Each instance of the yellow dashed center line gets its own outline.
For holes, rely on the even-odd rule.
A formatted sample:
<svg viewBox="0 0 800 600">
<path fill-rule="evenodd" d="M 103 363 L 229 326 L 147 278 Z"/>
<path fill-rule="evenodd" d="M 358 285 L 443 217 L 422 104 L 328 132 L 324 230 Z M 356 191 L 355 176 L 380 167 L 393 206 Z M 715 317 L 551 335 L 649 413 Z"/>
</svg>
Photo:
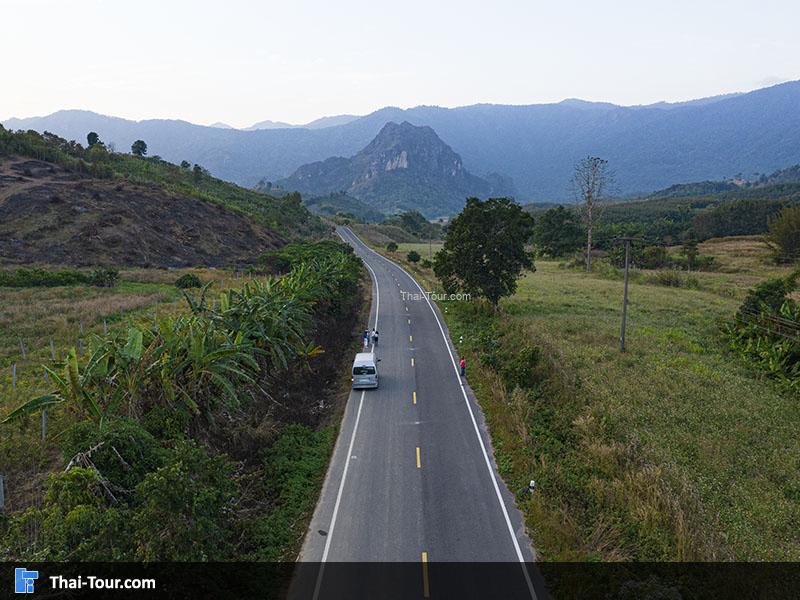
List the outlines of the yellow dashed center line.
<svg viewBox="0 0 800 600">
<path fill-rule="evenodd" d="M 420 447 L 416 447 L 416 466 L 419 470 L 421 467 L 421 462 Z"/>
<path fill-rule="evenodd" d="M 428 566 L 428 559 L 427 552 L 422 551 L 422 565 L 423 587 L 423 596 L 427 599 L 430 595 L 429 585 Z"/>
<path fill-rule="evenodd" d="M 409 342 L 413 342 L 413 336 L 411 335 L 409 335 Z"/>
<path fill-rule="evenodd" d="M 408 320 L 408 324 L 410 325 L 411 324 L 411 320 L 409 318 Z"/>
<path fill-rule="evenodd" d="M 416 393 L 414 390 L 412 393 L 412 402 L 415 406 L 417 402 L 417 398 Z M 413 364 L 413 360 L 412 358 L 412 362 Z"/>
<path fill-rule="evenodd" d="M 415 361 L 413 357 L 411 359 L 411 366 L 414 367 L 415 365 Z"/>
</svg>

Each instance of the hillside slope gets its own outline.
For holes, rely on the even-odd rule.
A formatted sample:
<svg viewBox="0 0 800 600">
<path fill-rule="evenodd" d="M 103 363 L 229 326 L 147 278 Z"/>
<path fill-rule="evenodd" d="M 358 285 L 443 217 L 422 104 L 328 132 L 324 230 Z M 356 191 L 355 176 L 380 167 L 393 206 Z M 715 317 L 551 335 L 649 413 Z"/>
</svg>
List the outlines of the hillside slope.
<svg viewBox="0 0 800 600">
<path fill-rule="evenodd" d="M 25 263 L 176 267 L 201 265 L 222 266 L 255 261 L 262 252 L 282 246 L 285 242 L 282 237 L 241 214 L 221 206 L 156 186 L 98 179 L 68 171 L 53 163 L 21 157 L 2 157 L 0 161 L 0 263 Z"/>
<path fill-rule="evenodd" d="M 747 93 L 675 104 L 628 107 L 570 100 L 559 103 L 520 106 L 476 105 L 450 109 L 426 106 L 404 110 L 390 107 L 343 124 L 319 129 L 298 128 L 243 131 L 203 127 L 182 121 L 154 120 L 136 122 L 79 111 L 62 111 L 45 117 L 6 120 L 7 127 L 51 131 L 70 139 L 82 141 L 91 129 L 120 149 L 127 149 L 135 139 L 144 139 L 154 152 L 176 163 L 184 159 L 204 166 L 217 176 L 252 187 L 262 177 L 272 181 L 285 177 L 302 165 L 332 156 L 351 156 L 368 144 L 389 120 L 429 126 L 463 158 L 465 169 L 480 175 L 495 171 L 511 175 L 519 190 L 520 201 L 566 200 L 570 195 L 569 181 L 575 161 L 590 153 L 608 158 L 616 172 L 620 194 L 647 192 L 682 182 L 725 179 L 738 174 L 767 173 L 796 163 L 800 152 L 800 82 L 791 82 Z"/>
</svg>

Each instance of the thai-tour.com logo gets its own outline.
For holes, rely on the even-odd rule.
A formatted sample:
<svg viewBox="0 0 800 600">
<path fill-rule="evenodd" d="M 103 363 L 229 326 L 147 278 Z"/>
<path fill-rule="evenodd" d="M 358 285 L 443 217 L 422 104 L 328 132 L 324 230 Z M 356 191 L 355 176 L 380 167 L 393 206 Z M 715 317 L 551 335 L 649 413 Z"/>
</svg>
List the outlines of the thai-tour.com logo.
<svg viewBox="0 0 800 600">
<path fill-rule="evenodd" d="M 15 592 L 18 594 L 33 594 L 35 587 L 35 580 L 37 580 L 39 576 L 38 571 L 32 571 L 25 568 L 15 568 Z"/>
<path fill-rule="evenodd" d="M 49 580 L 49 587 L 53 590 L 156 590 L 156 580 L 152 578 L 116 578 L 78 575 L 73 577 L 66 577 L 62 575 L 51 575 L 41 579 Z M 35 590 L 35 583 L 39 576 L 39 572 L 22 568 L 15 568 L 15 593 L 20 594 L 33 594 Z"/>
</svg>

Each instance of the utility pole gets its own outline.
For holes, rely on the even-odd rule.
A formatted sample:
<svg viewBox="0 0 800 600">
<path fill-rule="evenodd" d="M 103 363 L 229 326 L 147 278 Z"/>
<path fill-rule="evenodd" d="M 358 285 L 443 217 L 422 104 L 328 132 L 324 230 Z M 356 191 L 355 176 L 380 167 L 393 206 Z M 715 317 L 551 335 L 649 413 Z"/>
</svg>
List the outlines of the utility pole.
<svg viewBox="0 0 800 600">
<path fill-rule="evenodd" d="M 640 238 L 629 237 L 617 238 L 617 242 L 621 242 L 625 244 L 625 260 L 624 283 L 624 290 L 622 318 L 620 333 L 620 351 L 625 353 L 626 349 L 625 343 L 628 297 L 629 268 L 630 262 L 630 253 L 631 243 L 634 241 L 639 241 Z"/>
</svg>

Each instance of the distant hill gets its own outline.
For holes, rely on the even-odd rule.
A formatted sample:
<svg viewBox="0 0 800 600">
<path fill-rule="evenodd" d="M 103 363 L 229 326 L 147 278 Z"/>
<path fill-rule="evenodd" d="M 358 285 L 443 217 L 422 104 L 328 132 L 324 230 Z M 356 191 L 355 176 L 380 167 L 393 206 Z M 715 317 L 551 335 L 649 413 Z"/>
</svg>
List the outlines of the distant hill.
<svg viewBox="0 0 800 600">
<path fill-rule="evenodd" d="M 755 173 L 769 173 L 800 162 L 800 82 L 794 81 L 746 93 L 678 103 L 628 107 L 572 100 L 560 103 L 519 106 L 481 104 L 450 109 L 428 106 L 405 109 L 387 107 L 362 117 L 321 128 L 300 127 L 246 131 L 203 127 L 182 121 L 152 120 L 136 122 L 79 111 L 61 111 L 48 116 L 6 121 L 7 127 L 50 131 L 67 138 L 84 142 L 87 131 L 96 131 L 105 140 L 126 151 L 135 139 L 145 139 L 151 152 L 174 162 L 185 160 L 203 165 L 218 177 L 252 187 L 261 177 L 271 181 L 287 177 L 302 165 L 335 156 L 351 156 L 366 146 L 389 120 L 432 127 L 446 144 L 462 157 L 464 168 L 475 174 L 504 173 L 514 179 L 520 201 L 563 201 L 570 197 L 570 179 L 575 162 L 590 153 L 608 159 L 616 173 L 619 194 L 647 193 L 678 183 L 727 180 L 742 172 L 747 179 Z"/>
<path fill-rule="evenodd" d="M 319 118 L 308 123 L 297 125 L 284 122 L 267 120 L 259 122 L 245 129 L 247 131 L 251 131 L 263 129 L 279 129 L 294 128 L 319 129 L 346 124 L 360 117 L 353 115 L 337 115 Z"/>
<path fill-rule="evenodd" d="M 322 195 L 341 190 L 370 206 L 387 214 L 416 209 L 429 218 L 459 212 L 468 196 L 488 196 L 492 190 L 490 182 L 470 174 L 463 166 L 461 157 L 439 138 L 431 127 L 415 126 L 407 122 L 400 123 L 388 122 L 367 146 L 350 158 L 335 157 L 302 166 L 288 178 L 277 182 L 280 187 L 310 195 Z"/>
</svg>

